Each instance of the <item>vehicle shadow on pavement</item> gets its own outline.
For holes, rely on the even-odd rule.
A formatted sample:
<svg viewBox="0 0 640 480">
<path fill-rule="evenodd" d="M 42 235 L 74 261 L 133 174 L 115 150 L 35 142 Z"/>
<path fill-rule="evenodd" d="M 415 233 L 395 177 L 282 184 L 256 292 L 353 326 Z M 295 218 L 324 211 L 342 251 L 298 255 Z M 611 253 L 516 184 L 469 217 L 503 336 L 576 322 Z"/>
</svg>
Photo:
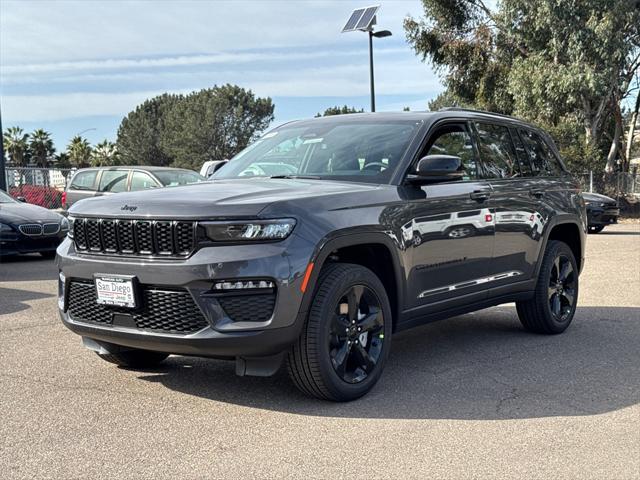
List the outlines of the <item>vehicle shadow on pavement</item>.
<svg viewBox="0 0 640 480">
<path fill-rule="evenodd" d="M 20 255 L 5 257 L 0 257 L 0 282 L 27 281 L 49 280 L 57 278 L 57 268 L 54 259 L 46 259 L 39 255 L 36 254 L 32 255 Z"/>
<path fill-rule="evenodd" d="M 26 302 L 43 298 L 54 297 L 54 295 L 20 289 L 13 289 L 0 287 L 0 319 L 2 315 L 15 313 L 24 310 L 31 308 Z"/>
<path fill-rule="evenodd" d="M 160 383 L 170 389 L 210 400 L 269 410 L 306 415 L 353 418 L 444 419 L 512 419 L 591 415 L 617 410 L 640 402 L 640 307 L 586 307 L 578 309 L 574 323 L 563 335 L 547 336 L 532 334 L 522 330 L 513 306 L 502 306 L 421 327 L 394 336 L 392 354 L 380 382 L 368 395 L 352 403 L 340 404 L 310 399 L 298 392 L 289 381 L 284 367 L 274 378 L 235 377 L 233 363 L 189 357 L 170 357 L 160 369 L 139 374 L 142 380 Z"/>
</svg>

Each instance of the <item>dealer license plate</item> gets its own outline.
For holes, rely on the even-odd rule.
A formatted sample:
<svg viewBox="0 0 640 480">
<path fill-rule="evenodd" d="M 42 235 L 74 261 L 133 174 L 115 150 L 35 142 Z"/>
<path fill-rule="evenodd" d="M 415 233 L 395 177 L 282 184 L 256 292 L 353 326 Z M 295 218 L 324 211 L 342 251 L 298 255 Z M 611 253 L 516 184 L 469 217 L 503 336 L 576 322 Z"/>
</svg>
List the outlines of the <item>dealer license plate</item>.
<svg viewBox="0 0 640 480">
<path fill-rule="evenodd" d="M 97 303 L 99 304 L 132 308 L 136 308 L 136 299 L 134 281 L 133 277 L 115 276 L 95 276 L 95 282 L 97 297 Z"/>
</svg>

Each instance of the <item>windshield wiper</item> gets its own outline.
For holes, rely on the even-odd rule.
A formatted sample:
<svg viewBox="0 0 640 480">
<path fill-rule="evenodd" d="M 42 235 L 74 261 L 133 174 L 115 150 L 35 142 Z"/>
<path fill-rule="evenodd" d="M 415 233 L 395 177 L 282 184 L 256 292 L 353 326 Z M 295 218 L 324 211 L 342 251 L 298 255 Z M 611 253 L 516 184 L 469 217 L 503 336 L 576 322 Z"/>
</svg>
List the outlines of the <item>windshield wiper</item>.
<svg viewBox="0 0 640 480">
<path fill-rule="evenodd" d="M 299 175 L 283 174 L 281 175 L 273 175 L 268 178 L 273 179 L 310 179 L 319 180 L 323 178 L 319 176 L 307 175 Z"/>
</svg>

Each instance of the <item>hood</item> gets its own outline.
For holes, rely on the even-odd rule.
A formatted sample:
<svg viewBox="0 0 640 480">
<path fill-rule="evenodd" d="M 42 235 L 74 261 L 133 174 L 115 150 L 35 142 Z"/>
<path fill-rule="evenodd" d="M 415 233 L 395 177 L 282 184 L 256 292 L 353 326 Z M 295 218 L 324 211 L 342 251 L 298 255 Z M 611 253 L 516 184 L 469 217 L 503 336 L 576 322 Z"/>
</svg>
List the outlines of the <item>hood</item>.
<svg viewBox="0 0 640 480">
<path fill-rule="evenodd" d="M 143 217 L 174 219 L 179 218 L 208 219 L 236 217 L 249 217 L 256 216 L 269 205 L 278 202 L 301 199 L 375 190 L 379 186 L 357 183 L 326 180 L 250 178 L 251 179 L 230 179 L 218 180 L 177 187 L 163 188 L 84 199 L 74 204 L 69 211 L 70 215 L 139 218 Z"/>
<path fill-rule="evenodd" d="M 616 204 L 616 200 L 601 194 L 583 192 L 582 195 L 585 201 L 592 202 L 596 202 Z"/>
<path fill-rule="evenodd" d="M 32 223 L 53 223 L 60 222 L 62 215 L 39 206 L 19 202 L 13 203 L 0 203 L 0 222 L 17 224 Z"/>
</svg>

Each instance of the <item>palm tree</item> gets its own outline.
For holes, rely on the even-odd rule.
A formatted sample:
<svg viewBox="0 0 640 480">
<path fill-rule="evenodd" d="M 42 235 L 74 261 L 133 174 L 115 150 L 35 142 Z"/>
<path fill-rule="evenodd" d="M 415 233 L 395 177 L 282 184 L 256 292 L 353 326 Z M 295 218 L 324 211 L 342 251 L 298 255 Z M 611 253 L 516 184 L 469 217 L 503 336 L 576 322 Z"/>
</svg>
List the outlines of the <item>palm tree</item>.
<svg viewBox="0 0 640 480">
<path fill-rule="evenodd" d="M 67 147 L 67 152 L 69 156 L 69 160 L 72 165 L 78 168 L 83 168 L 88 166 L 91 159 L 92 148 L 87 140 L 80 136 L 75 136 L 71 141 Z"/>
<path fill-rule="evenodd" d="M 5 131 L 3 135 L 4 149 L 13 165 L 17 167 L 22 167 L 26 166 L 29 160 L 29 135 L 24 133 L 20 127 L 10 127 Z"/>
<path fill-rule="evenodd" d="M 105 140 L 94 147 L 91 158 L 91 162 L 92 166 L 110 166 L 119 164 L 119 153 L 116 144 L 105 139 Z"/>
<path fill-rule="evenodd" d="M 29 135 L 24 133 L 24 131 L 18 126 L 8 128 L 3 135 L 3 142 L 4 150 L 14 167 L 24 167 L 28 164 L 29 158 L 29 142 L 28 144 Z M 25 171 L 21 169 L 19 171 L 20 195 L 22 195 L 22 186 L 25 181 L 24 177 Z"/>
<path fill-rule="evenodd" d="M 31 153 L 31 160 L 35 163 L 37 167 L 41 168 L 45 185 L 48 185 L 49 181 L 49 175 L 47 169 L 49 166 L 55 151 L 52 139 L 50 133 L 42 129 L 36 129 L 30 136 L 29 148 Z"/>
</svg>

